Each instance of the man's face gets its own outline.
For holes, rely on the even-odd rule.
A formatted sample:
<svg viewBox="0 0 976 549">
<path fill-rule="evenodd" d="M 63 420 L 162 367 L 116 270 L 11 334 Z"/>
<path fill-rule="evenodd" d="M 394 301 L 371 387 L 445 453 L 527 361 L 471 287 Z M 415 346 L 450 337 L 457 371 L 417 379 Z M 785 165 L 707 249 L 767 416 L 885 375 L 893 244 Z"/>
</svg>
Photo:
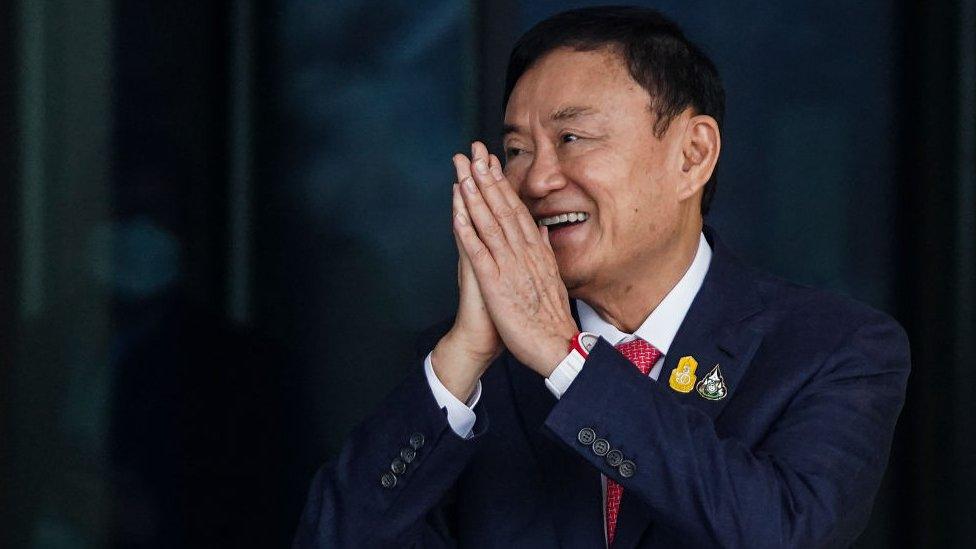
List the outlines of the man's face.
<svg viewBox="0 0 976 549">
<path fill-rule="evenodd" d="M 551 226 L 549 236 L 563 281 L 575 297 L 642 274 L 674 246 L 689 210 L 687 200 L 678 199 L 678 184 L 681 167 L 681 129 L 688 113 L 676 117 L 661 140 L 653 135 L 655 117 L 648 92 L 631 78 L 620 55 L 607 50 L 581 52 L 559 48 L 543 57 L 520 77 L 511 95 L 505 112 L 505 172 L 537 222 L 552 216 L 579 212 L 586 215 L 585 221 Z"/>
</svg>

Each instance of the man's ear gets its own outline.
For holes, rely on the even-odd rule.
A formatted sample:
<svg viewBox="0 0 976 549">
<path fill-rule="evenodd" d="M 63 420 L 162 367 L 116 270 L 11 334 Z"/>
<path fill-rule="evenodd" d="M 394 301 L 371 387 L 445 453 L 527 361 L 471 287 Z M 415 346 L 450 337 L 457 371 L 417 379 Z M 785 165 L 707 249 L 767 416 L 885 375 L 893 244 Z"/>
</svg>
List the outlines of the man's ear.
<svg viewBox="0 0 976 549">
<path fill-rule="evenodd" d="M 693 196 L 701 190 L 710 178 L 717 164 L 721 146 L 720 132 L 716 120 L 709 115 L 696 115 L 690 117 L 686 123 L 681 147 L 682 157 L 681 176 L 678 191 L 679 199 L 683 200 Z"/>
</svg>

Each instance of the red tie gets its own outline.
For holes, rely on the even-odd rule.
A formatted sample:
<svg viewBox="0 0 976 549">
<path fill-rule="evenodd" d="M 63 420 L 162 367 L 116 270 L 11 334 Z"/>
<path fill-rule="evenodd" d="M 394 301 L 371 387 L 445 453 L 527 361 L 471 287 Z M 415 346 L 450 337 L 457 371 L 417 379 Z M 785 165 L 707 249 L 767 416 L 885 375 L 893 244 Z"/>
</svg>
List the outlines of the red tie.
<svg viewBox="0 0 976 549">
<path fill-rule="evenodd" d="M 615 347 L 629 360 L 634 364 L 643 375 L 647 376 L 654 365 L 663 354 L 648 342 L 638 338 L 629 342 L 620 344 Z M 613 542 L 623 489 L 620 485 L 611 479 L 607 477 L 606 498 L 606 525 L 608 546 Z"/>
</svg>

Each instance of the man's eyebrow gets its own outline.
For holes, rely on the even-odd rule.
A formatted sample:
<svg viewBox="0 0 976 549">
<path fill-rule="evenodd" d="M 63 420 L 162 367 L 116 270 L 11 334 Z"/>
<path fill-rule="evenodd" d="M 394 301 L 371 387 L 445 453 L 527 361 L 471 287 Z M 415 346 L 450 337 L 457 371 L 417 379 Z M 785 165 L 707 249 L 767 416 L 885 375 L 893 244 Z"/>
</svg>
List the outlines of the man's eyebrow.
<svg viewBox="0 0 976 549">
<path fill-rule="evenodd" d="M 560 121 L 571 120 L 586 116 L 597 114 L 597 110 L 591 107 L 583 106 L 567 106 L 559 109 L 551 113 L 549 117 L 549 121 Z M 523 133 L 524 129 L 521 126 L 513 124 L 504 124 L 502 133 L 503 137 L 513 133 Z"/>
<path fill-rule="evenodd" d="M 550 114 L 549 120 L 554 121 L 563 121 L 596 114 L 596 110 L 590 107 L 584 106 L 568 106 L 559 109 Z"/>
</svg>

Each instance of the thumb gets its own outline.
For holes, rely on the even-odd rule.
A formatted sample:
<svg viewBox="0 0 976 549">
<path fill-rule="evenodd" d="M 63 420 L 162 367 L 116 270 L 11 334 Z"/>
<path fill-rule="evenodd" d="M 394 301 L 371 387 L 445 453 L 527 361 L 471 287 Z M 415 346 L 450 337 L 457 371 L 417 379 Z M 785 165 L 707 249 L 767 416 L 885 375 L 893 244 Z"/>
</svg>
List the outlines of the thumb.
<svg viewBox="0 0 976 549">
<path fill-rule="evenodd" d="M 458 263 L 458 280 L 459 294 L 462 304 L 471 299 L 481 300 L 481 294 L 477 279 L 472 264 L 459 240 L 455 234 L 455 241 L 459 256 Z"/>
<path fill-rule="evenodd" d="M 455 231 L 454 238 L 459 257 L 458 268 L 458 283 L 461 301 L 462 305 L 466 302 L 473 300 L 480 301 L 481 297 L 480 289 L 474 272 L 473 265 L 464 248 L 457 233 Z M 453 215 L 458 215 L 458 213 L 464 211 L 464 205 L 460 194 L 459 185 L 455 183 L 452 190 L 452 195 Z"/>
</svg>

